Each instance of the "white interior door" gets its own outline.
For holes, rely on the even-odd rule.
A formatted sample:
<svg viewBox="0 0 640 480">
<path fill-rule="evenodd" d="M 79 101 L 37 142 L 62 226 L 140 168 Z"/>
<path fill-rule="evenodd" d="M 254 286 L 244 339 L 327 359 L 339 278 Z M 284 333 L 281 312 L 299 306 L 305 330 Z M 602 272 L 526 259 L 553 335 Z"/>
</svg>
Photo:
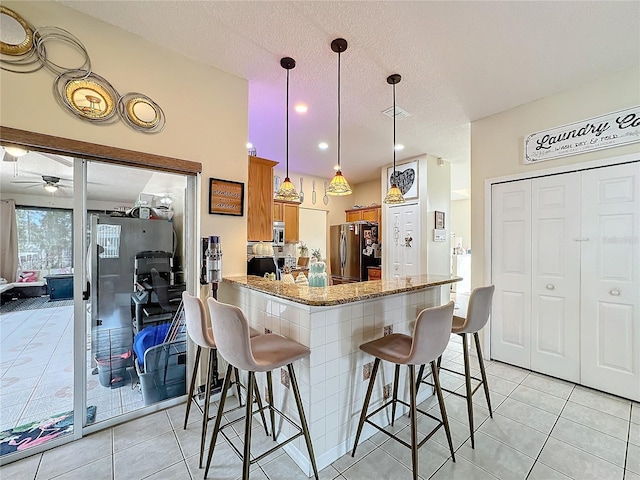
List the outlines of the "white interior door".
<svg viewBox="0 0 640 480">
<path fill-rule="evenodd" d="M 420 264 L 420 250 L 421 246 L 420 237 L 420 222 L 418 204 L 409 204 L 389 208 L 388 212 L 391 228 L 386 229 L 387 235 L 386 242 L 388 246 L 387 251 L 391 253 L 389 278 L 396 278 L 409 275 L 417 275 L 421 273 Z"/>
<path fill-rule="evenodd" d="M 575 382 L 580 381 L 580 281 L 580 214 L 580 172 L 533 179 L 531 185 L 532 272 L 531 295 L 531 369 L 543 373 Z"/>
<path fill-rule="evenodd" d="M 491 322 L 491 354 L 492 358 L 530 369 L 531 328 L 531 180 L 524 180 L 516 182 L 492 185 L 492 277 L 495 289 Z"/>
<path fill-rule="evenodd" d="M 640 184 L 640 162 L 587 171 L 583 173 L 582 185 L 583 197 L 582 222 L 582 273 L 581 277 L 582 293 L 581 305 L 582 319 L 581 340 L 582 344 L 581 367 L 581 383 L 586 385 L 629 398 L 640 400 Z"/>
</svg>

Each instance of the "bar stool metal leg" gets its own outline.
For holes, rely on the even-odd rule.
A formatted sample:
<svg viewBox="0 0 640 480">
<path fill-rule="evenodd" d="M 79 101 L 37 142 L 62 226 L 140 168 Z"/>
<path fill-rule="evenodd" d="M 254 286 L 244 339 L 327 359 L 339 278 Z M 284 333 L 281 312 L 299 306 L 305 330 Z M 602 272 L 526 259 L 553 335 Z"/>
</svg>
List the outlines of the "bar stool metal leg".
<svg viewBox="0 0 640 480">
<path fill-rule="evenodd" d="M 313 449 L 310 434 L 307 423 L 299 390 L 298 385 L 293 366 L 293 364 L 288 364 L 287 366 L 299 413 L 301 426 L 303 431 L 308 451 L 314 474 L 315 479 L 318 480 L 318 473 Z"/>
<path fill-rule="evenodd" d="M 231 375 L 233 367 L 229 363 L 227 370 L 222 390 L 223 394 L 221 396 L 214 426 L 213 434 L 211 439 L 205 471 L 204 477 L 206 480 L 210 466 L 215 447 L 223 414 L 225 402 L 226 402 L 226 394 L 231 382 Z"/>
<path fill-rule="evenodd" d="M 493 418 L 490 397 L 485 368 L 481 348 L 478 332 L 474 332 L 474 338 L 476 346 L 476 350 L 478 358 L 481 374 L 484 389 L 488 407 L 490 413 L 490 417 Z"/>
<path fill-rule="evenodd" d="M 252 416 L 253 418 L 252 411 L 253 395 L 255 388 L 255 372 L 248 371 L 247 401 L 246 403 L 245 424 L 244 441 L 243 464 L 243 474 L 242 476 L 243 480 L 248 480 L 251 461 L 250 456 L 251 438 Z"/>
<path fill-rule="evenodd" d="M 463 355 L 464 361 L 465 377 L 466 399 L 471 439 L 471 447 L 475 448 L 474 437 L 473 405 L 472 398 L 473 393 L 472 390 L 471 383 L 470 362 L 468 345 L 467 341 L 468 339 L 466 333 L 462 333 Z"/>
<path fill-rule="evenodd" d="M 395 425 L 394 424 L 396 410 L 397 400 L 398 385 L 399 381 L 400 365 L 396 363 L 395 367 L 394 378 L 393 397 L 392 409 L 391 426 Z"/>
<path fill-rule="evenodd" d="M 416 401 L 417 390 L 415 380 L 416 380 L 415 373 L 415 365 L 409 363 L 408 367 L 409 371 L 410 399 L 410 411 L 411 433 L 411 445 L 412 465 L 413 479 L 418 480 L 418 451 L 417 428 Z M 397 364 L 396 367 L 400 367 Z"/>
<path fill-rule="evenodd" d="M 196 350 L 196 354 L 189 391 L 188 395 L 188 399 L 187 403 L 183 428 L 186 430 L 192 401 L 194 401 L 193 397 L 194 393 L 198 367 L 199 365 L 202 348 L 201 346 L 198 346 Z"/>
<path fill-rule="evenodd" d="M 443 395 L 435 362 L 431 362 L 431 367 L 432 373 L 434 380 L 434 384 L 435 388 L 438 398 L 441 414 L 443 420 L 445 431 L 449 445 L 452 457 L 452 461 L 455 462 L 455 457 L 450 429 Z"/>
<path fill-rule="evenodd" d="M 234 367 L 235 380 L 236 386 L 236 391 L 238 398 L 239 406 L 243 406 L 241 394 L 241 388 L 239 371 L 238 369 Z"/>
<path fill-rule="evenodd" d="M 269 408 L 273 440 L 277 442 L 277 437 L 275 425 L 275 412 L 273 407 L 274 403 L 273 393 L 272 376 L 272 372 L 267 370 L 267 383 L 269 399 Z"/>
<path fill-rule="evenodd" d="M 205 391 L 204 408 L 201 432 L 201 441 L 199 462 L 199 466 L 201 469 L 204 456 L 204 451 L 206 440 L 207 429 L 209 420 L 210 399 L 212 383 L 211 375 L 214 361 L 214 352 L 209 349 L 209 357 L 206 378 Z"/>
<path fill-rule="evenodd" d="M 357 431 L 355 439 L 354 446 L 352 453 L 352 457 L 354 457 L 358 443 L 362 430 L 367 414 L 368 407 L 373 389 L 375 380 L 380 362 L 380 358 L 375 358 L 374 364 L 369 382 L 369 385 L 365 397 L 362 411 L 358 425 Z"/>
</svg>

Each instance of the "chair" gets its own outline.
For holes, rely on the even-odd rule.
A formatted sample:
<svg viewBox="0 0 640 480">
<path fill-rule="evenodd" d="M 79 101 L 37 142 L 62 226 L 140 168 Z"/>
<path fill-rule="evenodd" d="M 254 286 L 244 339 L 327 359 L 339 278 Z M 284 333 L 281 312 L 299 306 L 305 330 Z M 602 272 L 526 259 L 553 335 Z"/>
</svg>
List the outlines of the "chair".
<svg viewBox="0 0 640 480">
<path fill-rule="evenodd" d="M 244 439 L 243 453 L 239 451 L 226 435 L 223 429 L 242 419 L 220 425 L 225 402 L 225 395 L 221 395 L 213 435 L 210 443 L 205 473 L 205 479 L 209 470 L 217 439 L 218 433 L 222 433 L 232 447 L 243 461 L 242 479 L 248 480 L 250 465 L 260 460 L 284 445 L 299 437 L 304 436 L 315 478 L 319 479 L 310 435 L 292 362 L 310 356 L 310 349 L 294 341 L 276 334 L 267 334 L 250 338 L 250 330 L 247 319 L 240 308 L 221 303 L 211 297 L 207 299 L 213 328 L 216 333 L 218 351 L 228 363 L 223 392 L 229 387 L 230 373 L 233 367 L 248 371 L 248 393 L 254 390 L 256 372 L 266 372 L 269 401 L 269 410 L 274 441 L 276 441 L 275 412 L 298 429 L 298 433 L 251 460 L 250 455 L 252 419 L 251 392 L 246 404 Z M 272 370 L 285 366 L 286 364 L 300 419 L 300 425 L 298 425 L 273 406 Z"/>
<path fill-rule="evenodd" d="M 437 372 L 436 361 L 442 354 L 448 343 L 451 331 L 454 303 L 450 302 L 443 306 L 425 309 L 418 314 L 414 327 L 413 336 L 401 334 L 390 334 L 376 340 L 360 345 L 361 350 L 375 357 L 375 359 L 358 426 L 352 454 L 353 458 L 365 422 L 373 426 L 411 449 L 413 478 L 418 479 L 418 450 L 440 427 L 444 426 L 452 458 L 455 463 L 455 458 L 446 410 Z M 433 416 L 417 408 L 416 403 L 417 389 L 415 373 L 415 366 L 430 363 L 442 419 Z M 411 445 L 405 442 L 368 419 L 392 404 L 392 425 L 394 420 L 397 402 L 409 407 L 411 434 Z M 377 373 L 381 359 L 395 364 L 394 386 L 392 398 L 369 414 L 368 409 Z M 400 365 L 407 365 L 409 372 L 410 404 L 398 399 L 398 386 Z M 419 443 L 417 437 L 417 411 L 438 422 L 437 426 Z"/>
<path fill-rule="evenodd" d="M 209 416 L 210 397 L 212 385 L 212 376 L 217 367 L 216 343 L 213 334 L 212 328 L 209 326 L 203 304 L 201 300 L 185 291 L 182 295 L 188 335 L 197 346 L 195 362 L 190 384 L 183 429 L 186 429 L 192 401 L 193 401 L 203 414 L 200 450 L 200 468 L 202 468 L 208 421 L 212 419 Z M 202 348 L 210 349 L 209 361 L 207 367 L 204 404 L 204 409 L 197 403 L 197 393 L 194 392 Z M 234 370 L 236 381 L 237 393 L 240 406 L 242 405 L 238 368 Z M 256 400 L 259 406 L 262 407 L 260 395 L 256 388 Z M 249 334 L 253 337 L 258 336 L 259 332 L 251 329 Z M 262 414 L 265 427 L 266 432 L 266 420 Z M 228 377 L 231 372 L 227 372 Z"/>
<path fill-rule="evenodd" d="M 474 437 L 473 404 L 472 397 L 482 384 L 484 388 L 487 404 L 492 419 L 492 410 L 488 385 L 478 332 L 485 326 L 490 316 L 493 295 L 495 288 L 494 284 L 489 286 L 475 288 L 470 295 L 466 318 L 454 316 L 451 332 L 460 335 L 462 339 L 464 363 L 465 390 L 466 394 L 443 389 L 448 392 L 466 398 L 472 448 L 475 448 Z M 470 369 L 470 362 L 467 338 L 471 333 L 474 338 L 481 375 L 481 379 L 471 376 Z M 424 370 L 424 365 L 420 368 L 416 390 L 420 383 L 428 383 L 421 378 Z M 441 358 L 438 358 L 438 368 L 454 374 L 460 373 L 440 366 Z M 479 382 L 473 390 L 471 387 L 471 379 Z"/>
</svg>

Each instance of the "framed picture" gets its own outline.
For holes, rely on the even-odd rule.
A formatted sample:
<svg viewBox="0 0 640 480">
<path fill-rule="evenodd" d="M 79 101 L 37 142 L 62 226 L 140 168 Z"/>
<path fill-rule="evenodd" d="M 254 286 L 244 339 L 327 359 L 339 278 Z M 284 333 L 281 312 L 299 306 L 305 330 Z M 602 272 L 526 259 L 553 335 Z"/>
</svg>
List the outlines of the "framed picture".
<svg viewBox="0 0 640 480">
<path fill-rule="evenodd" d="M 392 183 L 395 183 L 401 191 L 405 199 L 408 200 L 418 198 L 418 160 L 396 166 L 395 173 L 392 166 L 387 169 L 388 184 L 387 188 L 391 187 Z"/>
<path fill-rule="evenodd" d="M 436 229 L 440 230 L 445 229 L 445 212 L 435 211 L 435 229 Z"/>
<path fill-rule="evenodd" d="M 215 178 L 210 178 L 209 187 L 209 214 L 216 214 L 238 216 L 243 216 L 244 198 L 244 184 L 240 182 L 229 181 Z"/>
</svg>

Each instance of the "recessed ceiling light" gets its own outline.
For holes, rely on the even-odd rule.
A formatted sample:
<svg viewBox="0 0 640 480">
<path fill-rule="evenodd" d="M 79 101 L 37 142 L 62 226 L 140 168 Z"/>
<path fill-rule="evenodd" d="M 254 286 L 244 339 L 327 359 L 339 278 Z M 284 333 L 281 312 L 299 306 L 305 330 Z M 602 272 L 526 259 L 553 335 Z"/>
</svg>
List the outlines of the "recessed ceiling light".
<svg viewBox="0 0 640 480">
<path fill-rule="evenodd" d="M 12 156 L 17 158 L 25 155 L 29 152 L 28 151 L 18 147 L 13 147 L 9 146 L 5 147 L 4 147 L 7 153 L 8 153 Z"/>
<path fill-rule="evenodd" d="M 322 142 L 318 144 L 318 147 L 323 150 L 329 149 L 328 148 L 328 143 L 324 142 Z"/>
<path fill-rule="evenodd" d="M 308 109 L 307 105 L 303 104 L 298 104 L 294 107 L 296 112 L 301 113 L 305 113 L 309 110 Z"/>
<path fill-rule="evenodd" d="M 396 144 L 395 146 L 395 150 L 398 151 L 400 151 L 404 149 L 405 148 L 403 144 Z"/>
<path fill-rule="evenodd" d="M 249 142 L 246 143 L 246 147 L 247 149 L 251 149 L 253 148 L 253 144 Z"/>
</svg>

